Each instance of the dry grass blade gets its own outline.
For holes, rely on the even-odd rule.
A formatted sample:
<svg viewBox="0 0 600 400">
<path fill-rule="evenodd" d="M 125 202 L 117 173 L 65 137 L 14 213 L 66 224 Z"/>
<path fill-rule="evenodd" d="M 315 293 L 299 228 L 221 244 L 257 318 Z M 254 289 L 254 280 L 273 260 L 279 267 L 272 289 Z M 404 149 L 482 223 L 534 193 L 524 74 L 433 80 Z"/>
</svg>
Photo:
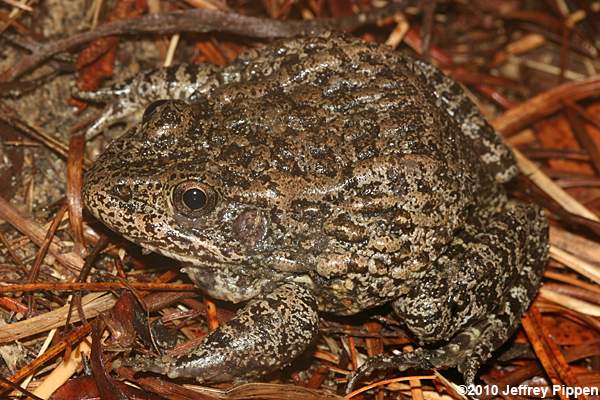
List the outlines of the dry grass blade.
<svg viewBox="0 0 600 400">
<path fill-rule="evenodd" d="M 43 243 L 38 250 L 35 261 L 28 274 L 27 281 L 29 283 L 33 283 L 37 280 L 42 263 L 47 253 L 49 247 L 52 241 L 64 214 L 68 208 L 66 206 L 62 206 L 54 218 L 52 222 L 50 227 L 47 232 Z M 28 298 L 28 307 L 31 312 L 32 310 L 32 298 L 30 295 Z"/>
<path fill-rule="evenodd" d="M 18 8 L 24 11 L 31 12 L 33 11 L 33 8 L 25 3 L 21 1 L 21 2 L 14 0 L 2 0 L 3 2 L 16 8 Z"/>
<path fill-rule="evenodd" d="M 582 275 L 587 277 L 593 281 L 600 284 L 600 267 L 589 263 L 585 261 L 574 255 L 570 254 L 565 251 L 554 246 L 550 246 L 550 256 L 563 264 L 576 271 Z"/>
<path fill-rule="evenodd" d="M 0 377 L 0 383 L 2 384 L 13 388 L 19 392 L 25 394 L 27 397 L 27 399 L 36 400 L 46 400 L 39 397 L 27 390 L 13 382 L 3 377 Z"/>
<path fill-rule="evenodd" d="M 68 153 L 68 146 L 66 145 L 58 139 L 49 134 L 40 128 L 29 124 L 17 116 L 19 115 L 16 111 L 9 108 L 5 105 L 0 105 L 0 120 L 7 124 L 16 128 L 30 136 L 33 139 L 41 143 L 66 160 Z"/>
<path fill-rule="evenodd" d="M 335 394 L 322 391 L 295 386 L 284 385 L 263 383 L 251 383 L 237 386 L 233 388 L 223 392 L 224 398 L 230 400 L 259 399 L 280 399 L 283 397 L 290 400 L 307 400 L 311 399 L 336 400 L 342 400 L 344 398 Z"/>
<path fill-rule="evenodd" d="M 567 231 L 557 226 L 550 226 L 550 243 L 556 247 L 562 249 L 568 249 L 570 254 L 576 254 L 581 258 L 591 262 L 597 261 L 600 257 L 600 244 L 584 237 Z"/>
<path fill-rule="evenodd" d="M 595 293 L 600 296 L 600 287 L 597 285 L 591 284 L 578 279 L 570 275 L 562 274 L 546 270 L 544 273 L 544 276 L 549 279 L 552 279 L 561 282 L 567 283 L 576 287 L 580 287 L 587 290 Z"/>
<path fill-rule="evenodd" d="M 146 391 L 151 393 L 155 393 L 161 396 L 161 398 L 166 398 L 178 400 L 217 400 L 226 399 L 223 394 L 216 390 L 212 393 L 202 393 L 202 391 L 197 391 L 193 390 L 194 387 L 190 388 L 166 381 L 158 378 L 145 377 L 137 380 L 134 382 Z M 208 392 L 211 389 L 206 388 Z"/>
<path fill-rule="evenodd" d="M 42 398 L 47 399 L 61 386 L 77 372 L 81 367 L 83 362 L 83 358 L 89 358 L 91 350 L 89 343 L 91 338 L 89 336 L 77 346 L 77 348 L 70 352 L 69 356 L 65 358 L 53 369 L 51 373 L 46 376 L 38 387 L 32 392 L 36 395 Z"/>
<path fill-rule="evenodd" d="M 344 400 L 348 400 L 353 398 L 360 394 L 377 387 L 383 386 L 394 383 L 400 382 L 411 381 L 430 380 L 436 377 L 433 375 L 422 375 L 424 376 L 419 376 L 401 377 L 384 380 L 372 383 L 356 390 L 344 396 Z"/>
<path fill-rule="evenodd" d="M 69 221 L 71 230 L 75 240 L 75 248 L 74 252 L 80 254 L 84 254 L 84 247 L 85 243 L 84 239 L 82 218 L 83 208 L 81 197 L 81 192 L 83 184 L 83 167 L 85 143 L 85 138 L 83 134 L 73 134 L 70 139 L 69 144 L 69 150 L 67 164 L 67 188 L 66 195 L 69 212 Z"/>
<path fill-rule="evenodd" d="M 156 283 L 138 282 L 115 281 L 113 282 L 42 282 L 30 284 L 22 284 L 0 285 L 0 293 L 30 292 L 47 290 L 52 291 L 65 291 L 67 292 L 85 290 L 92 291 L 104 291 L 109 290 L 130 288 L 140 290 L 169 291 L 198 291 L 197 287 L 191 284 Z"/>
<path fill-rule="evenodd" d="M 600 221 L 600 219 L 592 212 L 557 185 L 537 167 L 534 163 L 529 160 L 516 149 L 512 148 L 516 157 L 520 170 L 526 175 L 541 189 L 545 191 L 548 195 L 569 212 L 595 221 Z"/>
<path fill-rule="evenodd" d="M 10 377 L 10 381 L 16 383 L 39 370 L 44 364 L 55 357 L 63 351 L 64 351 L 67 346 L 70 346 L 80 340 L 91 332 L 91 324 L 87 324 L 80 327 L 62 340 L 54 345 L 42 355 Z M 5 386 L 0 388 L 0 396 L 5 390 L 11 389 Z"/>
<path fill-rule="evenodd" d="M 0 326 L 0 343 L 5 343 L 10 342 L 24 338 L 62 326 L 66 323 L 67 314 L 69 309 L 69 304 L 55 310 L 9 325 Z M 83 309 L 88 318 L 92 318 L 109 309 L 115 304 L 116 299 L 111 293 L 92 293 L 83 297 L 82 302 Z M 73 314 L 71 323 L 79 321 L 78 314 Z"/>
<path fill-rule="evenodd" d="M 570 296 L 555 292 L 551 290 L 546 287 L 542 287 L 539 292 L 542 297 L 548 300 L 577 312 L 595 317 L 600 317 L 600 306 L 584 301 L 576 299 Z"/>
<path fill-rule="evenodd" d="M 189 398 L 194 398 L 210 400 L 250 400 L 254 399 L 275 400 L 281 399 L 292 400 L 343 400 L 347 398 L 321 390 L 316 390 L 299 386 L 263 383 L 251 383 L 239 385 L 227 390 L 222 390 L 206 387 L 190 385 L 185 385 L 182 387 L 162 381 L 145 377 L 137 382 L 150 389 L 158 389 L 161 394 L 173 397 L 175 393 L 182 395 L 187 391 L 194 393 Z M 191 397 L 196 395 L 201 397 Z"/>
<path fill-rule="evenodd" d="M 600 154 L 594 141 L 591 137 L 586 127 L 577 111 L 576 111 L 569 105 L 566 106 L 565 113 L 571 127 L 571 129 L 581 146 L 589 155 L 591 163 L 595 170 L 596 174 L 600 174 Z"/>
<path fill-rule="evenodd" d="M 543 328 L 542 324 L 541 317 L 535 306 L 532 306 L 521 321 L 526 334 L 536 354 L 553 385 L 562 385 L 561 377 L 556 368 L 557 368 L 556 362 L 553 362 L 552 352 L 549 350 L 547 342 L 542 329 Z M 561 400 L 569 400 L 568 397 L 561 393 L 559 396 Z"/>
<path fill-rule="evenodd" d="M 543 287 L 548 290 L 561 294 L 569 296 L 573 298 L 581 300 L 600 306 L 600 286 L 592 285 L 595 290 L 589 290 L 580 287 L 567 284 L 558 283 L 552 282 L 546 282 Z"/>
</svg>

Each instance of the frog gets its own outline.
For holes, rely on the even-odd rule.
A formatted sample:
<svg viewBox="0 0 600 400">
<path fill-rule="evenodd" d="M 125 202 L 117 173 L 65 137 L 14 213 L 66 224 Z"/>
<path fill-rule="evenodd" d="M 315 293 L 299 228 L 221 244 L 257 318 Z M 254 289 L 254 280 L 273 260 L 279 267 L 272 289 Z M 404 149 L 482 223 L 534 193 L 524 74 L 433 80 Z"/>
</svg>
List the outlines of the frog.
<svg viewBox="0 0 600 400">
<path fill-rule="evenodd" d="M 260 379 L 289 365 L 318 340 L 320 315 L 353 315 L 388 303 L 417 346 L 413 351 L 371 357 L 349 377 L 349 388 L 379 369 L 406 369 L 458 368 L 467 383 L 473 383 L 482 364 L 515 332 L 538 289 L 548 251 L 548 223 L 540 207 L 507 197 L 505 186 L 518 172 L 513 153 L 482 115 L 462 86 L 428 63 L 400 50 L 338 34 L 278 40 L 246 52 L 226 67 L 184 64 L 146 71 L 96 92 L 79 94 L 82 98 L 110 103 L 90 131 L 97 132 L 118 121 L 130 121 L 130 128 L 103 151 L 86 175 L 83 191 L 84 204 L 93 216 L 114 231 L 145 249 L 180 261 L 190 280 L 211 298 L 243 304 L 232 319 L 206 335 L 198 346 L 181 356 L 133 357 L 127 362 L 136 369 L 212 383 Z"/>
</svg>

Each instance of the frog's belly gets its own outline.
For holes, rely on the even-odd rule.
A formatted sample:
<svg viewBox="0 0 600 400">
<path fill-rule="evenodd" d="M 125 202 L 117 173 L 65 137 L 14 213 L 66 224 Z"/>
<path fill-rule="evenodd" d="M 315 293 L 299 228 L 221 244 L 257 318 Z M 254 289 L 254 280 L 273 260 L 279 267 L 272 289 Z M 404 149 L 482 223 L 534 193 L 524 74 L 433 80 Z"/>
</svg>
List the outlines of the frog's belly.
<svg viewBox="0 0 600 400">
<path fill-rule="evenodd" d="M 401 283 L 408 281 L 392 274 L 377 275 L 364 271 L 347 273 L 342 276 L 326 278 L 311 273 L 297 274 L 284 273 L 272 270 L 257 270 L 241 266 L 222 266 L 217 267 L 197 266 L 188 266 L 183 269 L 198 286 L 209 295 L 215 298 L 236 303 L 247 301 L 271 290 L 283 283 L 291 281 L 303 286 L 310 287 L 318 303 L 319 311 L 333 313 L 341 315 L 350 315 L 388 302 L 406 293 L 409 289 Z"/>
<path fill-rule="evenodd" d="M 201 266 L 191 265 L 182 269 L 197 286 L 212 297 L 217 299 L 229 301 L 235 303 L 244 302 L 257 297 L 264 293 L 269 292 L 283 282 L 288 280 L 288 276 L 277 271 L 260 269 L 256 269 L 239 265 L 225 265 L 227 264 L 216 267 L 210 266 Z"/>
<path fill-rule="evenodd" d="M 315 290 L 320 312 L 328 312 L 340 315 L 351 315 L 389 302 L 408 292 L 408 287 L 402 284 L 401 281 L 390 276 L 383 276 L 375 277 L 368 274 L 355 273 L 351 273 L 342 278 L 337 278 L 324 281 L 320 281 Z"/>
</svg>

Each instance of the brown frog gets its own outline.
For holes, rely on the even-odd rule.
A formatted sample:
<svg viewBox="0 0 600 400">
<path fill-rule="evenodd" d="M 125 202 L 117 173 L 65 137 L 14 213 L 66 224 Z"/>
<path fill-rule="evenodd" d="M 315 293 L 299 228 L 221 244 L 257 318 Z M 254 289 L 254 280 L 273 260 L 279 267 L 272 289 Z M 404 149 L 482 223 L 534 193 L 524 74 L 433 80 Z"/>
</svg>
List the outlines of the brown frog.
<svg viewBox="0 0 600 400">
<path fill-rule="evenodd" d="M 547 221 L 537 207 L 508 199 L 502 186 L 518 172 L 512 155 L 457 84 L 430 65 L 380 45 L 344 37 L 325 35 L 277 42 L 245 54 L 228 67 L 185 65 L 143 73 L 109 89 L 84 96 L 91 99 L 112 101 L 93 131 L 146 108 L 141 121 L 107 148 L 87 175 L 83 194 L 88 208 L 100 221 L 142 247 L 182 261 L 191 280 L 214 298 L 247 303 L 230 322 L 209 334 L 198 348 L 181 358 L 135 361 L 138 368 L 168 373 L 170 377 L 190 376 L 204 382 L 255 378 L 288 364 L 314 341 L 318 331 L 318 312 L 348 315 L 389 302 L 421 347 L 412 352 L 369 359 L 350 383 L 378 368 L 408 368 L 457 367 L 471 384 L 481 363 L 513 333 L 537 290 L 547 255 Z"/>
</svg>

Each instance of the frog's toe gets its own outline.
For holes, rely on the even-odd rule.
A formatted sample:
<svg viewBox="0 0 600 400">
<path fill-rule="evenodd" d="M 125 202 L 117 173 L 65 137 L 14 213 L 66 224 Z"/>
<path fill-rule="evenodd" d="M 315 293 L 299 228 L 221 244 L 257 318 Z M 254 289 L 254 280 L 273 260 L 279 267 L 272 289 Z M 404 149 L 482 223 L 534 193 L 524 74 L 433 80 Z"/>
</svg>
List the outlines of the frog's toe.
<svg viewBox="0 0 600 400">
<path fill-rule="evenodd" d="M 475 358 L 470 358 L 458 364 L 457 368 L 463 376 L 464 383 L 468 386 L 470 385 L 474 385 L 475 381 L 475 377 L 479 369 L 481 362 Z"/>
<path fill-rule="evenodd" d="M 370 375 L 377 370 L 385 370 L 396 369 L 399 371 L 404 371 L 411 368 L 418 368 L 429 369 L 433 367 L 429 360 L 430 356 L 429 351 L 419 348 L 412 352 L 408 352 L 396 355 L 381 355 L 368 358 L 350 377 L 346 389 L 347 393 L 351 392 L 358 382 L 364 378 Z"/>
<path fill-rule="evenodd" d="M 119 368 L 123 366 L 131 369 L 136 372 L 151 372 L 161 374 L 166 374 L 169 368 L 169 363 L 160 357 L 154 357 L 138 355 L 134 357 L 126 357 L 120 360 L 116 360 L 112 363 L 113 368 Z"/>
<path fill-rule="evenodd" d="M 348 381 L 346 388 L 346 393 L 350 393 L 354 388 L 359 381 L 368 376 L 375 370 L 380 369 L 392 368 L 387 360 L 388 357 L 384 356 L 379 356 L 375 357 L 372 357 L 368 359 L 356 370 L 349 376 Z"/>
</svg>

